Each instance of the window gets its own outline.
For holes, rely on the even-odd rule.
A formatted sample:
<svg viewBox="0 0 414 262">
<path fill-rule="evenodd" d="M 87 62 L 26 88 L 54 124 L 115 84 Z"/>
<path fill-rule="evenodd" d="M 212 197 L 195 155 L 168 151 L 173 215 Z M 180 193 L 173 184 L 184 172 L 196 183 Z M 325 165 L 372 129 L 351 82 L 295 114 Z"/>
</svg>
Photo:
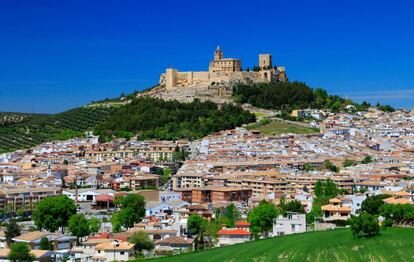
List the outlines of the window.
<svg viewBox="0 0 414 262">
<path fill-rule="evenodd" d="M 122 251 L 121 250 L 120 255 L 124 255 L 124 253 L 126 252 Z"/>
</svg>

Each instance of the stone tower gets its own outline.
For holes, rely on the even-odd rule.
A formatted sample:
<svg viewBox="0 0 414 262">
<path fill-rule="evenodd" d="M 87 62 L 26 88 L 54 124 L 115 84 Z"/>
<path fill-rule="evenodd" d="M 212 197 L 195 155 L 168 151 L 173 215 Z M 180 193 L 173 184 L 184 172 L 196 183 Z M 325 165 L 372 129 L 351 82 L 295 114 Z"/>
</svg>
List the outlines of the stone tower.
<svg viewBox="0 0 414 262">
<path fill-rule="evenodd" d="M 214 54 L 214 60 L 219 60 L 223 59 L 223 54 L 219 46 L 217 46 L 217 47 Z"/>
<path fill-rule="evenodd" d="M 259 54 L 259 65 L 260 69 L 271 69 L 272 67 L 272 55 L 270 54 Z"/>
</svg>

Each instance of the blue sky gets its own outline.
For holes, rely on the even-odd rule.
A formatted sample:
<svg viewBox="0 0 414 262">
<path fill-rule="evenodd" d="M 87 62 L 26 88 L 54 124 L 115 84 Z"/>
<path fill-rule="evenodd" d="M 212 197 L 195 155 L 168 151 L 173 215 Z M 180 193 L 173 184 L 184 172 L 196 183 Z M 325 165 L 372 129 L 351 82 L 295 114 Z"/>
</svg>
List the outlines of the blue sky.
<svg viewBox="0 0 414 262">
<path fill-rule="evenodd" d="M 414 107 L 414 20 L 412 16 L 414 4 L 408 1 L 193 1 L 7 1 L 2 0 L 0 11 L 0 111 L 58 112 L 107 97 L 113 97 L 151 86 L 158 82 L 160 73 L 168 66 L 184 70 L 206 70 L 216 45 L 221 45 L 225 56 L 241 58 L 244 67 L 255 65 L 259 53 L 272 53 L 274 64 L 286 66 L 290 80 L 304 81 L 312 87 L 322 87 L 333 93 L 361 101 L 380 102 L 406 108 Z"/>
</svg>

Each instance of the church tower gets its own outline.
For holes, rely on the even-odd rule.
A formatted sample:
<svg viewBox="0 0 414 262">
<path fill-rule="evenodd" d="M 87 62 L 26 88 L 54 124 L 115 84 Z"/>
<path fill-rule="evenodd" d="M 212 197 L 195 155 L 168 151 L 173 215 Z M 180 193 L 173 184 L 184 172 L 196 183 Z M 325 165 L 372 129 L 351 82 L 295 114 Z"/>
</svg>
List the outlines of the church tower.
<svg viewBox="0 0 414 262">
<path fill-rule="evenodd" d="M 223 54 L 219 46 L 217 46 L 217 47 L 214 54 L 214 60 L 219 60 L 223 59 Z"/>
</svg>

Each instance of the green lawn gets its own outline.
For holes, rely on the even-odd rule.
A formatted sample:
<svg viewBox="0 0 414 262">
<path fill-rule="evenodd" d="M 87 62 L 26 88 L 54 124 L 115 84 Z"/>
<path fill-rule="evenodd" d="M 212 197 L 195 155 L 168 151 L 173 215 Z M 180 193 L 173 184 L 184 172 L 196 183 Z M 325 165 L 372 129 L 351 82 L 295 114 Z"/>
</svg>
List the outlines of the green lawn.
<svg viewBox="0 0 414 262">
<path fill-rule="evenodd" d="M 238 261 L 329 261 L 391 261 L 395 262 L 400 261 L 414 261 L 414 229 L 394 228 L 382 229 L 380 235 L 370 238 L 355 239 L 349 229 L 340 229 L 332 231 L 322 231 L 291 235 L 283 237 L 279 237 L 256 241 L 226 247 L 218 248 L 202 252 L 196 252 L 187 254 L 161 258 L 150 261 L 178 261 L 182 262 L 189 261 L 193 262 L 206 261 Z"/>
<path fill-rule="evenodd" d="M 302 126 L 277 120 L 272 120 L 271 122 L 263 125 L 256 123 L 249 125 L 248 128 L 249 129 L 259 130 L 262 134 L 267 135 L 276 135 L 292 133 L 295 134 L 302 134 L 319 133 L 319 129 L 315 128 L 307 127 Z"/>
</svg>

